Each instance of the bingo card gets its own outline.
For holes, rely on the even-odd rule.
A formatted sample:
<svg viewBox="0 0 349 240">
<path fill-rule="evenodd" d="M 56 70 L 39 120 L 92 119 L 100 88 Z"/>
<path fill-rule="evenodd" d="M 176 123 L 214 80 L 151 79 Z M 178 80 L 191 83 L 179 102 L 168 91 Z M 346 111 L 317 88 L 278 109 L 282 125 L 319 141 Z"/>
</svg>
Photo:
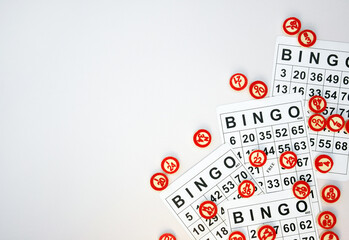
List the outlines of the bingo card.
<svg viewBox="0 0 349 240">
<path fill-rule="evenodd" d="M 314 203 L 315 212 L 319 212 L 321 209 L 319 194 L 312 162 L 312 156 L 304 113 L 303 103 L 298 94 L 295 94 L 250 101 L 242 103 L 231 104 L 218 107 L 217 111 L 220 129 L 224 143 L 230 143 L 238 157 L 246 164 L 249 171 L 264 189 L 266 193 L 277 192 L 291 188 L 296 181 L 301 180 L 307 181 L 311 188 L 312 203 Z M 249 154 L 255 150 L 263 150 L 267 156 L 267 160 L 265 165 L 261 167 L 253 167 L 249 161 Z M 297 159 L 296 166 L 291 169 L 282 168 L 279 162 L 281 154 L 288 151 L 295 152 Z"/>
<path fill-rule="evenodd" d="M 343 116 L 346 121 L 349 117 L 349 44 L 326 41 L 317 41 L 313 47 L 309 48 L 304 48 L 300 46 L 295 38 L 283 37 L 279 37 L 276 44 L 272 83 L 272 96 L 294 93 L 302 95 L 307 108 L 309 99 L 313 96 L 318 95 L 324 97 L 327 102 L 327 106 L 323 114 L 326 118 L 333 114 L 339 114 Z M 348 166 L 349 162 L 349 154 L 348 135 L 344 130 L 334 133 L 325 128 L 323 131 L 318 132 L 310 131 L 310 139 L 311 147 L 316 153 L 316 155 L 325 154 L 329 155 L 334 161 L 333 167 L 329 173 L 325 174 L 319 174 L 319 178 L 325 178 L 343 180 L 349 180 Z"/>
<path fill-rule="evenodd" d="M 175 181 L 161 193 L 161 197 L 167 206 L 175 216 L 180 223 L 184 226 L 192 239 L 197 240 L 201 239 L 206 240 L 214 240 L 227 239 L 229 233 L 222 203 L 229 199 L 234 200 L 242 197 L 237 192 L 239 183 L 247 179 L 253 181 L 256 187 L 256 190 L 252 198 L 263 192 L 251 175 L 239 159 L 233 152 L 231 148 L 228 144 L 224 144 L 217 149 L 194 166 Z M 208 219 L 201 218 L 198 210 L 201 203 L 208 200 L 215 202 L 218 207 L 218 213 L 214 218 Z"/>
</svg>

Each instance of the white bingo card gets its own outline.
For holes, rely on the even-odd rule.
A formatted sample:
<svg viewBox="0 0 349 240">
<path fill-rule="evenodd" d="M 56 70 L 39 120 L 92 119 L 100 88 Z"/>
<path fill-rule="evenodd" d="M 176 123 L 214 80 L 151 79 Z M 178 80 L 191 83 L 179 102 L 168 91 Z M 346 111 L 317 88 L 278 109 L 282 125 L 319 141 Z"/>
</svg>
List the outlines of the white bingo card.
<svg viewBox="0 0 349 240">
<path fill-rule="evenodd" d="M 243 233 L 247 240 L 258 239 L 257 234 L 258 228 L 264 225 L 270 225 L 276 230 L 276 240 L 318 240 L 319 236 L 316 219 L 317 214 L 315 212 L 309 197 L 303 200 L 295 198 L 291 190 L 286 190 L 280 192 L 260 195 L 250 199 L 244 199 L 233 202 L 227 201 L 224 205 L 227 215 L 230 232 L 239 231 Z"/>
<path fill-rule="evenodd" d="M 325 98 L 327 102 L 327 109 L 321 114 L 327 117 L 333 114 L 339 114 L 343 116 L 346 121 L 349 117 L 349 44 L 318 40 L 313 47 L 307 48 L 302 47 L 297 43 L 297 38 L 279 37 L 276 44 L 272 82 L 272 96 L 281 95 L 291 93 L 297 93 L 301 94 L 308 110 L 308 101 L 312 96 L 319 95 Z M 331 171 L 326 174 L 319 174 L 319 178 L 325 178 L 341 180 L 349 180 L 349 171 L 348 167 L 349 161 L 349 136 L 343 131 L 336 133 L 331 132 L 327 129 L 325 129 L 318 133 L 310 130 L 310 139 L 312 150 L 316 151 L 316 155 L 325 154 L 329 155 L 334 161 L 334 165 Z"/>
<path fill-rule="evenodd" d="M 178 220 L 185 228 L 192 239 L 213 240 L 227 239 L 229 233 L 222 203 L 229 199 L 234 200 L 242 197 L 238 193 L 237 189 L 240 182 L 247 179 L 255 183 L 256 187 L 256 191 L 253 196 L 263 193 L 261 189 L 238 158 L 233 152 L 230 145 L 226 144 L 221 146 L 190 169 L 170 185 L 161 193 L 161 197 L 165 203 Z M 218 208 L 218 214 L 213 218 L 208 220 L 201 217 L 198 211 L 199 205 L 203 202 L 207 200 L 215 202 Z"/>
<path fill-rule="evenodd" d="M 220 129 L 224 143 L 230 143 L 238 157 L 246 164 L 250 172 L 264 189 L 266 193 L 277 192 L 291 188 L 296 181 L 301 180 L 307 181 L 311 188 L 311 192 L 312 202 L 317 213 L 321 208 L 320 200 L 315 173 L 313 167 L 313 160 L 311 152 L 306 121 L 304 114 L 303 103 L 298 94 L 293 95 L 286 95 L 245 102 L 226 105 L 218 107 L 217 111 Z M 279 162 L 280 155 L 286 151 L 293 151 L 297 156 L 297 163 L 295 167 L 291 169 L 286 169 L 282 168 Z M 264 166 L 257 168 L 252 166 L 249 162 L 249 154 L 253 151 L 258 149 L 264 151 L 267 156 L 267 161 Z"/>
</svg>

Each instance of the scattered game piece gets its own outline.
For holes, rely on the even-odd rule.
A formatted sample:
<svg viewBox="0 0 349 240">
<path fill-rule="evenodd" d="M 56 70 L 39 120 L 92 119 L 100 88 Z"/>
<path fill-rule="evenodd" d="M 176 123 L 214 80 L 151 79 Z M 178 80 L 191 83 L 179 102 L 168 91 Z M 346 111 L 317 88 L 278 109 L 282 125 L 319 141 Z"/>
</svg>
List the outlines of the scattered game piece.
<svg viewBox="0 0 349 240">
<path fill-rule="evenodd" d="M 265 97 L 267 94 L 268 90 L 267 86 L 264 82 L 260 81 L 254 81 L 256 82 L 252 82 L 249 88 L 249 91 L 252 97 L 256 99 L 260 99 Z"/>
<path fill-rule="evenodd" d="M 320 213 L 318 217 L 318 222 L 319 226 L 325 229 L 330 229 L 334 227 L 336 223 L 337 220 L 335 215 L 331 212 L 329 211 L 325 211 L 321 213 Z"/>
<path fill-rule="evenodd" d="M 247 86 L 248 82 L 247 77 L 244 75 L 240 73 L 237 73 L 233 75 L 232 76 L 230 79 L 230 84 L 231 88 L 232 88 L 237 91 L 241 91 L 242 90 Z"/>
<path fill-rule="evenodd" d="M 255 186 L 253 182 L 249 180 L 245 180 L 241 182 L 238 188 L 239 195 L 244 198 L 248 198 L 252 196 L 254 194 L 255 190 Z"/>
<path fill-rule="evenodd" d="M 244 234 L 242 232 L 238 231 L 236 231 L 232 232 L 229 236 L 229 240 L 246 240 L 246 238 Z"/>
<path fill-rule="evenodd" d="M 175 236 L 174 235 L 169 233 L 164 233 L 166 234 L 161 235 L 159 239 L 160 240 L 176 240 Z"/>
<path fill-rule="evenodd" d="M 337 114 L 335 114 L 328 117 L 326 125 L 329 130 L 333 132 L 337 132 L 343 129 L 345 123 L 344 119 L 341 115 Z"/>
<path fill-rule="evenodd" d="M 200 204 L 199 210 L 200 216 L 206 219 L 210 219 L 215 217 L 218 211 L 217 205 L 213 202 L 211 201 L 204 201 L 204 202 Z"/>
<path fill-rule="evenodd" d="M 308 29 L 300 32 L 298 36 L 298 41 L 301 46 L 306 47 L 310 47 L 314 45 L 316 41 L 317 38 L 315 33 L 311 30 L 309 30 Z"/>
<path fill-rule="evenodd" d="M 170 174 L 172 174 L 178 171 L 180 165 L 178 160 L 175 158 L 170 156 L 168 157 L 167 157 L 162 160 L 161 167 L 164 172 Z"/>
<path fill-rule="evenodd" d="M 295 197 L 299 199 L 304 199 L 308 197 L 310 193 L 311 190 L 309 184 L 307 182 L 300 180 L 295 183 L 294 182 L 293 189 L 292 188 Z"/>
<path fill-rule="evenodd" d="M 252 166 L 257 167 L 261 167 L 265 164 L 267 160 L 267 156 L 265 152 L 261 150 L 254 150 L 249 156 L 249 161 Z"/>
<path fill-rule="evenodd" d="M 194 134 L 193 139 L 194 142 L 196 146 L 203 148 L 208 146 L 210 144 L 211 140 L 211 135 L 208 131 L 204 129 L 200 129 Z"/>
<path fill-rule="evenodd" d="M 324 130 L 326 126 L 326 121 L 325 117 L 319 114 L 314 114 L 310 116 L 308 120 L 308 124 L 311 130 L 318 132 Z"/>
<path fill-rule="evenodd" d="M 328 231 L 324 232 L 321 236 L 320 240 L 339 240 L 339 238 L 337 234 L 331 231 Z"/>
<path fill-rule="evenodd" d="M 329 203 L 333 203 L 338 201 L 340 197 L 341 193 L 339 188 L 337 186 L 333 185 L 328 185 L 324 187 L 323 188 L 321 192 L 322 197 L 325 202 Z"/>
<path fill-rule="evenodd" d="M 162 173 L 156 173 L 151 177 L 150 182 L 151 186 L 154 190 L 161 191 L 165 189 L 168 185 L 168 179 L 166 175 Z"/>
<path fill-rule="evenodd" d="M 268 225 L 264 225 L 259 228 L 257 235 L 260 240 L 275 240 L 276 236 L 276 232 L 274 228 L 272 226 Z"/>
<path fill-rule="evenodd" d="M 282 153 L 280 157 L 280 164 L 283 168 L 287 169 L 291 169 L 295 167 L 297 163 L 297 156 L 294 152 L 290 151 L 285 151 L 287 152 Z"/>
<path fill-rule="evenodd" d="M 283 29 L 286 34 L 291 35 L 295 35 L 300 31 L 301 27 L 301 23 L 299 19 L 294 17 L 290 17 L 285 20 L 283 24 Z"/>
<path fill-rule="evenodd" d="M 323 97 L 319 96 L 314 96 L 312 97 L 311 97 L 308 103 L 309 108 L 312 112 L 316 113 L 320 113 L 324 111 L 325 111 L 326 107 L 327 107 L 327 103 L 325 99 Z"/>
<path fill-rule="evenodd" d="M 349 120 L 347 120 L 345 126 L 345 130 L 349 135 Z"/>
<path fill-rule="evenodd" d="M 314 165 L 317 170 L 322 173 L 326 173 L 329 172 L 332 168 L 334 163 L 331 157 L 327 155 L 323 154 L 316 157 Z"/>
</svg>

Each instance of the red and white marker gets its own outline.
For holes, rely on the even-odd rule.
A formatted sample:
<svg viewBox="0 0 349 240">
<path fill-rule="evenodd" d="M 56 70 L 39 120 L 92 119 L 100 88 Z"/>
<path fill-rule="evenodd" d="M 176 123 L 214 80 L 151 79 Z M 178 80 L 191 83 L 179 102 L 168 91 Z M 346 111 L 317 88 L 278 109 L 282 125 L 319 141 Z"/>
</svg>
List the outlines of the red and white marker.
<svg viewBox="0 0 349 240">
<path fill-rule="evenodd" d="M 336 217 L 332 212 L 328 211 L 323 211 L 325 212 L 320 213 L 318 217 L 318 222 L 319 226 L 325 229 L 332 229 L 335 225 L 337 221 Z"/>
<path fill-rule="evenodd" d="M 199 208 L 199 212 L 201 216 L 202 217 L 206 219 L 210 219 L 216 216 L 218 209 L 215 203 L 211 201 L 204 201 L 204 202 L 200 204 Z"/>
<path fill-rule="evenodd" d="M 246 240 L 246 238 L 244 234 L 242 232 L 238 231 L 236 231 L 232 232 L 229 236 L 229 240 Z"/>
<path fill-rule="evenodd" d="M 324 201 L 328 203 L 333 203 L 338 201 L 340 197 L 341 193 L 339 188 L 337 186 L 333 185 L 328 185 L 322 188 L 321 195 Z"/>
<path fill-rule="evenodd" d="M 211 135 L 208 131 L 204 129 L 200 129 L 194 134 L 193 139 L 194 142 L 196 146 L 203 148 L 208 146 L 210 144 L 211 140 Z"/>
<path fill-rule="evenodd" d="M 308 103 L 309 108 L 312 112 L 316 113 L 320 113 L 324 111 L 325 110 L 327 106 L 327 102 L 326 101 L 323 97 L 319 96 L 315 96 L 311 97 Z"/>
<path fill-rule="evenodd" d="M 286 34 L 291 35 L 295 35 L 300 31 L 301 27 L 301 23 L 299 19 L 294 17 L 290 17 L 285 20 L 283 24 L 283 29 Z"/>
<path fill-rule="evenodd" d="M 176 240 L 176 237 L 173 235 L 169 233 L 164 233 L 166 234 L 161 235 L 159 239 L 160 240 Z"/>
<path fill-rule="evenodd" d="M 150 180 L 151 187 L 155 190 L 160 191 L 164 190 L 168 185 L 168 179 L 166 175 L 162 173 L 157 173 L 153 175 Z"/>
<path fill-rule="evenodd" d="M 324 130 L 326 126 L 326 122 L 327 124 L 325 117 L 319 114 L 314 114 L 310 116 L 308 120 L 308 124 L 311 130 L 318 132 Z"/>
<path fill-rule="evenodd" d="M 345 130 L 349 135 L 349 121 L 348 119 L 345 125 Z"/>
<path fill-rule="evenodd" d="M 254 150 L 249 156 L 249 161 L 252 166 L 257 167 L 261 167 L 265 164 L 267 160 L 267 156 L 265 152 L 261 150 Z"/>
<path fill-rule="evenodd" d="M 268 225 L 264 225 L 258 229 L 257 235 L 260 240 L 275 240 L 276 238 L 276 232 L 274 228 L 272 226 Z"/>
<path fill-rule="evenodd" d="M 252 196 L 254 194 L 255 190 L 255 186 L 253 182 L 249 180 L 243 180 L 238 187 L 238 192 L 240 196 L 244 198 L 248 198 Z"/>
<path fill-rule="evenodd" d="M 163 171 L 169 174 L 172 174 L 178 171 L 180 165 L 178 160 L 175 158 L 170 156 L 165 158 L 164 158 L 161 163 L 161 167 Z"/>
<path fill-rule="evenodd" d="M 294 152 L 290 151 L 285 151 L 287 152 L 282 153 L 280 157 L 280 164 L 283 168 L 287 169 L 291 169 L 295 167 L 297 163 L 297 156 Z"/>
<path fill-rule="evenodd" d="M 337 132 L 343 129 L 345 124 L 344 118 L 340 115 L 339 114 L 335 114 L 328 117 L 326 125 L 329 130 L 335 132 Z"/>
<path fill-rule="evenodd" d="M 312 30 L 308 30 L 308 29 L 300 32 L 298 36 L 298 41 L 301 46 L 306 47 L 310 47 L 314 45 L 317 39 L 316 35 Z"/>
<path fill-rule="evenodd" d="M 324 232 L 321 236 L 320 240 L 339 240 L 339 238 L 337 234 L 331 231 L 328 231 Z"/>
<path fill-rule="evenodd" d="M 304 199 L 308 197 L 311 191 L 309 184 L 306 182 L 301 180 L 296 182 L 295 182 L 292 189 L 293 192 L 295 197 L 299 199 Z"/>
<path fill-rule="evenodd" d="M 260 99 L 265 97 L 267 94 L 268 90 L 267 86 L 264 82 L 260 81 L 254 81 L 256 82 L 252 82 L 249 88 L 249 91 L 252 97 L 256 99 Z"/>
<path fill-rule="evenodd" d="M 329 172 L 332 168 L 334 163 L 331 157 L 327 155 L 323 154 L 316 157 L 314 165 L 317 170 L 322 173 L 326 173 Z"/>
<path fill-rule="evenodd" d="M 232 88 L 237 91 L 241 91 L 242 90 L 247 86 L 248 82 L 247 77 L 244 75 L 240 73 L 237 73 L 233 75 L 232 76 L 230 79 L 230 84 L 231 88 Z"/>
</svg>

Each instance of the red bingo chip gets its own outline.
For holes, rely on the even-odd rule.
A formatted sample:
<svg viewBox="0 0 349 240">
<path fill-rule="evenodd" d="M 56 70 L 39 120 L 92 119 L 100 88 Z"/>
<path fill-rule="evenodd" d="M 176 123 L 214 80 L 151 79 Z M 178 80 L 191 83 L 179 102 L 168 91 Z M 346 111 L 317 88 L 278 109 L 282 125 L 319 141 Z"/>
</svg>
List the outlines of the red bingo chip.
<svg viewBox="0 0 349 240">
<path fill-rule="evenodd" d="M 170 156 L 165 158 L 164 158 L 161 163 L 161 167 L 163 171 L 169 174 L 172 174 L 178 171 L 180 165 L 178 160 L 175 158 Z"/>
<path fill-rule="evenodd" d="M 345 125 L 345 130 L 349 135 L 349 121 L 348 119 Z"/>
<path fill-rule="evenodd" d="M 253 182 L 249 180 L 243 180 L 238 187 L 238 192 L 240 196 L 244 198 L 248 198 L 252 196 L 254 194 L 255 190 L 255 186 Z"/>
<path fill-rule="evenodd" d="M 268 90 L 267 86 L 264 82 L 260 81 L 256 81 L 250 84 L 249 91 L 252 97 L 256 99 L 260 99 L 265 97 L 267 94 Z"/>
<path fill-rule="evenodd" d="M 169 233 L 164 233 L 166 234 L 161 235 L 159 239 L 160 240 L 176 240 L 176 237 L 173 235 Z"/>
<path fill-rule="evenodd" d="M 316 157 L 314 165 L 317 170 L 322 173 L 326 173 L 330 171 L 332 168 L 334 163 L 331 157 L 323 154 L 324 155 L 318 155 L 320 156 Z"/>
<path fill-rule="evenodd" d="M 249 156 L 249 161 L 252 166 L 257 167 L 261 167 L 265 164 L 267 160 L 267 156 L 265 152 L 261 150 L 254 150 Z"/>
<path fill-rule="evenodd" d="M 282 153 L 280 157 L 280 164 L 283 168 L 287 169 L 291 169 L 295 167 L 297 163 L 297 156 L 294 152 L 290 151 L 285 151 L 287 152 Z"/>
<path fill-rule="evenodd" d="M 326 126 L 326 121 L 325 117 L 319 114 L 314 114 L 310 116 L 308 120 L 308 124 L 311 130 L 318 132 L 324 130 Z"/>
<path fill-rule="evenodd" d="M 194 142 L 196 146 L 203 148 L 208 146 L 210 144 L 211 140 L 211 135 L 208 131 L 204 129 L 200 129 L 194 134 L 193 139 Z"/>
<path fill-rule="evenodd" d="M 326 125 L 327 127 L 330 131 L 337 132 L 343 129 L 345 122 L 343 117 L 342 116 L 338 114 L 335 114 L 328 117 Z"/>
<path fill-rule="evenodd" d="M 320 113 L 324 111 L 325 110 L 327 106 L 327 102 L 326 101 L 323 97 L 319 96 L 315 96 L 311 97 L 308 103 L 309 108 L 312 112 L 316 113 Z"/>
<path fill-rule="evenodd" d="M 275 240 L 276 236 L 276 232 L 275 230 L 272 226 L 268 225 L 264 225 L 258 229 L 257 235 L 260 240 Z"/>
<path fill-rule="evenodd" d="M 324 187 L 323 188 L 321 192 L 322 197 L 325 202 L 329 203 L 333 203 L 338 201 L 339 199 L 341 194 L 340 189 L 336 186 L 332 185 L 328 185 Z"/>
<path fill-rule="evenodd" d="M 339 240 L 339 238 L 337 234 L 331 231 L 328 231 L 324 232 L 321 236 L 320 240 Z"/>
<path fill-rule="evenodd" d="M 238 231 L 233 231 L 235 232 L 232 232 L 229 236 L 228 240 L 246 240 L 246 238 L 244 234 L 242 232 Z"/>
<path fill-rule="evenodd" d="M 335 215 L 331 212 L 329 211 L 325 211 L 321 213 L 320 213 L 318 217 L 318 222 L 319 226 L 325 229 L 330 229 L 334 227 L 336 223 L 337 220 Z"/>
<path fill-rule="evenodd" d="M 199 208 L 199 212 L 201 216 L 202 217 L 206 219 L 210 219 L 216 216 L 218 209 L 215 203 L 211 201 L 204 201 L 204 202 L 200 204 Z"/>
<path fill-rule="evenodd" d="M 309 184 L 306 182 L 301 180 L 296 182 L 295 182 L 292 189 L 295 197 L 299 199 L 304 199 L 308 197 L 310 193 L 311 190 Z"/>
<path fill-rule="evenodd" d="M 315 33 L 313 31 L 309 30 L 304 30 L 300 32 L 298 36 L 298 41 L 301 46 L 306 47 L 310 47 L 314 45 L 316 41 L 317 38 Z"/>
<path fill-rule="evenodd" d="M 168 179 L 166 175 L 162 173 L 157 173 L 153 175 L 150 180 L 151 187 L 155 190 L 160 191 L 164 190 L 168 185 Z"/>
<path fill-rule="evenodd" d="M 301 24 L 300 20 L 294 17 L 290 17 L 285 20 L 283 24 L 283 29 L 286 34 L 291 35 L 295 35 L 299 32 L 301 28 Z"/>
<path fill-rule="evenodd" d="M 248 82 L 247 77 L 244 75 L 240 73 L 237 73 L 233 75 L 232 76 L 230 79 L 230 84 L 231 88 L 232 88 L 237 91 L 241 91 L 242 90 L 247 86 Z"/>
</svg>

